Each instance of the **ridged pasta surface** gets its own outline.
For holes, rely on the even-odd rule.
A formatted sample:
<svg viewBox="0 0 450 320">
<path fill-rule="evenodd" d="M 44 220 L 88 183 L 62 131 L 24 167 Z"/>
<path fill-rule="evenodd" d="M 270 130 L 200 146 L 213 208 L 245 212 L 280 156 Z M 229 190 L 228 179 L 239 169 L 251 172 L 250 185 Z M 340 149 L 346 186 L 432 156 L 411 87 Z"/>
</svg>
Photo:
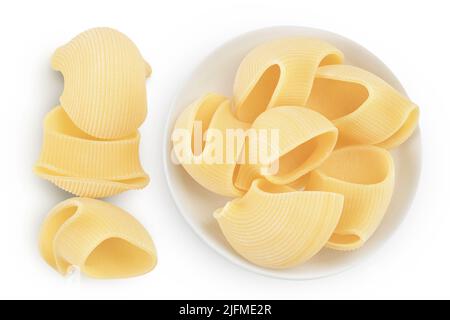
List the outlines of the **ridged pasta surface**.
<svg viewBox="0 0 450 320">
<path fill-rule="evenodd" d="M 338 131 L 331 122 L 317 112 L 301 107 L 277 107 L 263 112 L 253 123 L 251 128 L 257 132 L 267 131 L 269 137 L 271 132 L 278 132 L 278 137 L 277 150 L 271 150 L 274 146 L 268 139 L 259 139 L 258 149 L 267 150 L 267 153 L 277 155 L 270 164 L 248 164 L 240 166 L 236 184 L 241 188 L 247 191 L 256 174 L 260 174 L 272 183 L 288 185 L 296 181 L 312 170 L 316 168 L 330 155 L 334 148 L 338 137 Z M 266 173 L 260 170 L 266 166 L 272 167 L 273 173 L 269 167 Z"/>
<path fill-rule="evenodd" d="M 285 186 L 275 186 L 262 180 L 255 180 L 250 189 L 243 197 L 227 203 L 225 207 L 217 210 L 214 214 L 224 235 L 234 250 L 243 257 L 256 265 L 269 268 L 280 269 L 288 268 L 305 262 L 317 253 L 326 243 L 335 229 L 341 215 L 344 199 L 342 195 L 325 192 L 309 192 L 297 191 Z"/>
<path fill-rule="evenodd" d="M 339 250 L 352 250 L 361 247 L 374 233 L 382 221 L 390 202 L 393 192 L 395 181 L 395 171 L 393 159 L 387 150 L 374 146 L 352 146 L 340 149 L 334 152 L 321 167 L 311 173 L 306 189 L 312 191 L 324 191 L 338 193 L 344 196 L 344 208 L 340 221 L 328 243 L 328 247 Z"/>
<path fill-rule="evenodd" d="M 330 119 L 339 130 L 340 140 L 338 145 L 371 144 L 386 148 L 393 148 L 399 145 L 409 138 L 414 131 L 418 123 L 419 111 L 418 107 L 379 77 L 363 69 L 348 65 L 333 65 L 318 68 L 312 92 L 306 105 L 312 109 L 320 112 Z"/>
<path fill-rule="evenodd" d="M 41 228 L 39 245 L 41 254 L 47 263 L 61 274 L 66 275 L 70 270 L 72 266 L 77 266 L 86 275 L 96 278 L 123 278 L 141 275 L 151 271 L 157 263 L 157 254 L 151 237 L 142 225 L 128 213 L 116 206 L 99 200 L 84 198 L 72 198 L 62 202 L 52 209 L 45 220 Z"/>
<path fill-rule="evenodd" d="M 81 33 L 65 45 L 57 49 L 52 59 L 52 65 L 54 69 L 60 71 L 64 77 L 64 90 L 60 99 L 60 103 L 74 123 L 82 130 L 90 135 L 98 138 L 111 139 L 121 138 L 134 133 L 145 119 L 147 112 L 147 106 L 145 80 L 151 73 L 151 68 L 144 60 L 135 44 L 123 34 L 113 29 L 107 28 L 95 28 Z"/>
<path fill-rule="evenodd" d="M 343 54 L 336 48 L 327 42 L 317 39 L 296 37 L 280 39 L 262 44 L 248 53 L 239 66 L 234 83 L 234 99 L 236 115 L 241 121 L 253 122 L 259 114 L 268 108 L 279 106 L 304 106 L 309 96 L 317 68 L 321 65 L 335 64 L 343 62 Z"/>
<path fill-rule="evenodd" d="M 139 144 L 140 136 L 137 131 L 128 137 L 117 140 L 105 140 L 92 137 L 85 133 L 75 126 L 61 107 L 55 107 L 46 117 L 44 121 L 44 138 L 40 156 L 34 168 L 35 173 L 41 177 L 50 181 L 61 188 L 77 196 L 97 198 L 110 196 L 127 190 L 144 188 L 148 183 L 149 178 L 142 168 L 139 158 Z"/>
<path fill-rule="evenodd" d="M 237 196 L 242 195 L 241 191 L 235 187 L 234 183 L 235 175 L 235 169 L 245 140 L 232 136 L 227 137 L 226 130 L 239 130 L 243 135 L 250 125 L 236 119 L 231 111 L 230 103 L 225 97 L 215 94 L 209 94 L 196 101 L 183 112 L 176 122 L 173 138 L 174 144 L 181 149 L 174 148 L 175 154 L 180 162 L 188 173 L 200 184 L 207 189 L 219 194 L 226 196 Z M 194 137 L 194 123 L 201 124 L 203 130 L 200 131 L 200 136 Z M 219 146 L 220 150 L 213 148 L 218 141 L 214 139 L 221 139 Z M 181 136 L 177 138 L 176 134 L 183 134 L 185 141 L 180 141 Z M 197 142 L 192 141 L 197 137 Z M 195 147 L 195 143 L 200 144 Z M 182 154 L 183 151 L 188 154 Z"/>
</svg>

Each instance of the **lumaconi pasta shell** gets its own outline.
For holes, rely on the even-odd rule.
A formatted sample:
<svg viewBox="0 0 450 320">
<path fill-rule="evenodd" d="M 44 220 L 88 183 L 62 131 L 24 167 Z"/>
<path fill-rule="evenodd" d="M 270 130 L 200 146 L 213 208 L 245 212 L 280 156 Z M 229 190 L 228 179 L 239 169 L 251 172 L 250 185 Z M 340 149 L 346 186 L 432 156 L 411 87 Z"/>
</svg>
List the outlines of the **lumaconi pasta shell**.
<svg viewBox="0 0 450 320">
<path fill-rule="evenodd" d="M 395 180 L 395 171 L 393 159 L 388 151 L 375 146 L 349 146 L 335 151 L 321 167 L 311 173 L 306 189 L 310 191 L 322 191 L 338 193 L 344 195 L 344 209 L 338 225 L 328 243 L 328 247 L 339 250 L 352 250 L 361 247 L 374 233 L 382 221 L 390 202 L 393 192 Z"/>
<path fill-rule="evenodd" d="M 227 203 L 225 207 L 217 210 L 214 214 L 226 239 L 236 252 L 249 261 L 259 266 L 268 268 L 281 269 L 292 267 L 305 262 L 323 248 L 334 231 L 342 212 L 344 197 L 340 194 L 325 192 L 314 192 L 296 191 L 287 186 L 273 185 L 266 181 L 260 179 L 254 181 L 249 191 L 242 197 Z"/>
<path fill-rule="evenodd" d="M 261 113 L 268 108 L 276 106 L 304 106 L 310 93 L 317 68 L 321 65 L 337 64 L 343 62 L 343 55 L 340 51 L 330 44 L 321 40 L 308 38 L 295 37 L 276 40 L 262 44 L 250 51 L 240 64 L 234 81 L 234 101 L 237 118 L 242 121 L 251 122 Z"/>
<path fill-rule="evenodd" d="M 233 149 L 227 142 L 227 129 L 236 130 L 240 130 L 244 135 L 250 124 L 248 124 L 237 120 L 231 112 L 230 102 L 223 96 L 215 94 L 209 94 L 196 101 L 185 110 L 183 112 L 177 120 L 172 138 L 174 145 L 175 155 L 189 174 L 200 184 L 207 189 L 218 194 L 226 196 L 238 196 L 242 195 L 242 191 L 236 188 L 234 184 L 236 164 L 239 158 L 245 139 L 233 139 Z M 197 120 L 201 123 L 205 139 L 203 146 L 199 146 L 196 151 L 193 142 L 194 124 Z M 216 139 L 220 138 L 219 135 L 223 139 L 219 146 L 223 155 L 217 157 L 216 162 L 213 156 L 213 144 L 217 143 Z M 189 138 L 186 142 L 178 141 L 177 132 L 183 134 Z M 182 147 L 180 152 L 177 152 L 177 145 Z M 201 142 L 202 136 L 196 138 Z M 182 156 L 181 152 L 188 152 Z M 211 155 L 211 159 L 207 158 Z"/>
<path fill-rule="evenodd" d="M 137 189 L 145 187 L 149 181 L 148 175 L 143 171 L 139 158 L 139 144 L 140 136 L 137 131 L 128 137 L 118 140 L 104 140 L 95 138 L 88 135 L 75 126 L 61 107 L 57 107 L 48 113 L 44 121 L 44 138 L 40 157 L 35 165 L 34 170 L 37 175 L 52 182 L 61 188 L 75 195 L 95 198 L 110 196 L 131 189 Z"/>
<path fill-rule="evenodd" d="M 124 137 L 134 133 L 144 121 L 147 113 L 147 105 L 145 79 L 151 74 L 151 68 L 144 60 L 135 44 L 123 34 L 110 28 L 95 28 L 81 33 L 68 43 L 57 50 L 52 59 L 52 67 L 62 73 L 64 77 L 64 90 L 60 99 L 60 103 L 74 123 L 85 132 L 92 136 L 107 139 L 115 139 Z"/>
<path fill-rule="evenodd" d="M 77 266 L 87 275 L 96 278 L 123 278 L 141 275 L 151 271 L 157 263 L 157 255 L 152 239 L 146 230 L 138 221 L 125 211 L 111 204 L 97 200 L 85 198 L 71 198 L 57 205 L 49 214 L 42 225 L 39 242 L 41 255 L 49 265 L 65 276 L 70 271 L 72 266 Z"/>
<path fill-rule="evenodd" d="M 339 140 L 338 145 L 365 144 L 377 145 L 386 148 L 392 148 L 399 145 L 409 138 L 417 126 L 419 115 L 419 110 L 417 106 L 384 81 L 372 73 L 350 65 L 333 65 L 318 68 L 315 81 L 307 105 L 308 107 L 321 113 L 331 120 L 339 130 Z"/>
<path fill-rule="evenodd" d="M 278 164 L 272 167 L 273 172 L 269 171 L 265 173 L 258 169 L 263 168 L 265 164 L 251 164 L 241 165 L 238 172 L 236 185 L 245 190 L 247 190 L 251 183 L 259 174 L 265 177 L 269 181 L 275 184 L 289 184 L 294 183 L 299 179 L 312 170 L 320 166 L 331 153 L 335 147 L 338 136 L 338 130 L 330 121 L 320 114 L 307 108 L 299 107 L 278 107 L 267 110 L 260 115 L 254 122 L 251 128 L 257 131 L 266 130 L 270 132 L 274 130 L 278 131 L 278 150 L 273 150 L 274 154 L 279 153 L 278 158 L 273 160 Z M 273 146 L 268 139 L 260 139 L 258 146 L 263 150 L 271 150 L 266 152 L 271 155 Z"/>
</svg>

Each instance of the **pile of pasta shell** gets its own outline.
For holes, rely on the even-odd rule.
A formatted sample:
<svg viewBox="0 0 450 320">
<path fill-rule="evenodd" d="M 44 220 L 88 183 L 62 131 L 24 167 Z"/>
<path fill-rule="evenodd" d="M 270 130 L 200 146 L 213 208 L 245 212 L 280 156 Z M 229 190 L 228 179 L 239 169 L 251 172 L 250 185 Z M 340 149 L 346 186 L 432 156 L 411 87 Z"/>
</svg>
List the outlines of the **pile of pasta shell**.
<svg viewBox="0 0 450 320">
<path fill-rule="evenodd" d="M 119 31 L 108 28 L 94 28 L 81 33 L 65 45 L 56 50 L 52 59 L 52 67 L 64 75 L 64 90 L 60 98 L 60 104 L 45 116 L 43 143 L 40 156 L 33 170 L 38 176 L 50 181 L 60 188 L 77 196 L 61 202 L 52 209 L 42 224 L 39 239 L 40 252 L 46 263 L 64 276 L 76 267 L 90 277 L 106 279 L 137 276 L 151 271 L 157 263 L 157 254 L 151 236 L 135 218 L 123 209 L 95 198 L 108 197 L 128 190 L 144 188 L 150 180 L 142 168 L 139 157 L 140 135 L 138 129 L 146 117 L 147 105 L 145 80 L 150 76 L 151 69 L 133 42 Z"/>
<path fill-rule="evenodd" d="M 132 41 L 122 33 L 110 28 L 94 28 L 80 34 L 65 45 L 57 49 L 52 58 L 52 67 L 64 75 L 64 89 L 60 99 L 60 104 L 47 114 L 44 121 L 44 139 L 41 154 L 34 168 L 36 174 L 68 192 L 78 196 L 94 198 L 108 197 L 128 190 L 144 188 L 149 182 L 149 178 L 140 164 L 139 155 L 140 134 L 138 129 L 145 119 L 147 112 L 145 80 L 151 73 L 151 67 L 142 57 L 138 49 Z"/>
<path fill-rule="evenodd" d="M 318 39 L 298 37 L 290 37 L 264 43 L 251 50 L 242 61 L 235 76 L 233 95 L 231 99 L 216 93 L 208 93 L 191 104 L 178 116 L 172 136 L 174 153 L 178 161 L 195 181 L 210 191 L 233 199 L 212 213 L 230 246 L 242 257 L 261 267 L 278 269 L 291 268 L 307 261 L 325 247 L 342 251 L 357 250 L 367 242 L 379 226 L 387 210 L 393 193 L 395 180 L 395 166 L 389 150 L 398 146 L 407 140 L 418 126 L 419 110 L 415 104 L 379 77 L 361 68 L 344 63 L 344 54 L 329 43 Z M 227 144 L 227 130 L 240 130 L 244 133 L 276 130 L 278 139 L 276 156 L 267 163 L 250 161 L 251 151 L 249 139 L 234 139 L 232 144 Z M 232 155 L 226 158 L 233 161 L 208 161 L 206 155 L 217 150 L 217 135 L 222 135 L 224 142 L 220 153 Z M 273 146 L 271 139 L 258 136 L 258 145 L 270 150 Z M 196 127 L 201 123 L 201 145 L 195 149 Z M 277 170 L 266 170 L 273 163 L 277 163 Z M 186 132 L 187 139 L 179 139 L 180 132 Z"/>
</svg>

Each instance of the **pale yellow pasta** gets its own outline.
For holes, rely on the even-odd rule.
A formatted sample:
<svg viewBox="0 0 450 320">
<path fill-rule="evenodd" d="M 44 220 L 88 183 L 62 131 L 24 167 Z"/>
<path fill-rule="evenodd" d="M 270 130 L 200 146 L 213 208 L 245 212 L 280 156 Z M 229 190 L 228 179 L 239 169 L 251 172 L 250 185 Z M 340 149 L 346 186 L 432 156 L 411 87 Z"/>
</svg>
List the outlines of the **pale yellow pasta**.
<svg viewBox="0 0 450 320">
<path fill-rule="evenodd" d="M 60 103 L 74 123 L 82 130 L 92 136 L 107 139 L 115 139 L 124 137 L 134 133 L 144 121 L 147 113 L 147 106 L 145 80 L 151 73 L 151 68 L 144 60 L 135 44 L 123 34 L 110 28 L 95 28 L 81 33 L 65 45 L 57 49 L 52 59 L 52 67 L 62 73 L 64 77 L 64 90 L 60 99 Z"/>
<path fill-rule="evenodd" d="M 362 247 L 375 233 L 386 213 L 394 191 L 395 177 L 394 162 L 388 150 L 405 142 L 413 133 L 418 124 L 419 110 L 415 104 L 378 76 L 357 67 L 343 64 L 344 55 L 331 44 L 318 39 L 291 37 L 263 43 L 249 52 L 239 66 L 234 82 L 232 104 L 225 97 L 215 94 L 206 95 L 188 107 L 177 120 L 174 133 L 181 128 L 190 133 L 179 150 L 188 150 L 188 157 L 175 152 L 188 174 L 201 185 L 214 193 L 235 198 L 213 214 L 230 246 L 241 256 L 250 262 L 264 268 L 281 269 L 290 268 L 306 262 L 325 247 L 341 251 L 350 251 Z M 216 130 L 225 140 L 227 129 L 245 132 L 243 139 L 232 147 L 232 163 L 209 163 L 202 157 L 214 149 L 212 141 L 218 140 L 211 130 Z M 199 134 L 207 139 L 198 142 L 194 137 L 196 120 L 204 124 Z M 224 140 L 219 149 L 224 154 L 230 153 L 230 147 Z"/>
<path fill-rule="evenodd" d="M 97 200 L 85 198 L 71 198 L 59 204 L 49 213 L 42 226 L 39 241 L 41 255 L 49 265 L 64 276 L 75 266 L 79 267 L 82 272 L 90 277 L 107 279 L 112 278 L 123 278 L 141 275 L 151 271 L 157 263 L 157 255 L 152 239 L 146 230 L 138 221 L 125 211 L 111 204 Z"/>
<path fill-rule="evenodd" d="M 117 140 L 104 140 L 95 138 L 88 135 L 75 126 L 61 107 L 55 107 L 46 117 L 44 121 L 44 135 L 43 144 L 40 156 L 34 167 L 35 173 L 41 177 L 50 181 L 61 188 L 75 195 L 95 198 L 106 197 L 131 189 L 139 189 L 145 187 L 149 181 L 148 175 L 143 171 L 139 158 L 139 144 L 140 136 L 137 131 L 128 137 Z"/>
<path fill-rule="evenodd" d="M 259 45 L 248 53 L 239 66 L 234 83 L 234 99 L 236 115 L 240 121 L 253 122 L 259 114 L 268 108 L 276 106 L 304 106 L 310 93 L 317 68 L 321 65 L 325 65 L 341 63 L 343 59 L 343 55 L 340 51 L 330 44 L 321 40 L 309 38 L 294 37 L 276 40 Z"/>
<path fill-rule="evenodd" d="M 364 144 L 371 144 L 386 148 L 392 148 L 399 145 L 409 138 L 417 126 L 419 115 L 419 110 L 417 106 L 384 81 L 372 73 L 350 65 L 333 65 L 318 68 L 311 94 L 306 105 L 310 108 L 321 113 L 331 120 L 339 130 L 339 145 Z"/>
<path fill-rule="evenodd" d="M 253 180 L 259 176 L 263 176 L 269 181 L 275 184 L 294 184 L 307 173 L 316 168 L 330 155 L 334 148 L 338 137 L 338 131 L 330 121 L 320 114 L 307 108 L 297 107 L 279 107 L 266 110 L 254 121 L 251 128 L 259 132 L 266 130 L 270 132 L 274 131 L 278 132 L 278 143 L 275 147 L 279 150 L 271 150 L 273 147 L 269 139 L 260 139 L 258 147 L 263 150 L 268 150 L 267 154 L 278 154 L 278 157 L 269 164 L 259 163 L 255 165 L 250 163 L 240 166 L 237 177 L 236 184 L 239 188 L 247 190 Z M 266 172 L 262 171 L 265 167 L 270 170 Z"/>
<path fill-rule="evenodd" d="M 250 162 L 251 156 L 255 151 L 250 150 L 250 144 L 248 138 L 244 145 L 242 150 L 241 163 L 238 163 L 235 169 L 235 175 L 234 186 L 243 192 L 248 191 L 254 181 L 258 179 L 266 180 L 261 173 L 261 167 L 256 160 L 255 162 Z"/>
<path fill-rule="evenodd" d="M 172 137 L 175 148 L 175 155 L 189 174 L 200 184 L 207 189 L 221 195 L 228 196 L 237 196 L 242 195 L 242 191 L 236 188 L 234 184 L 236 165 L 240 155 L 245 139 L 231 138 L 233 143 L 231 145 L 227 143 L 227 129 L 240 130 L 244 134 L 249 125 L 237 120 L 231 112 L 230 103 L 225 97 L 215 94 L 209 94 L 196 101 L 186 109 L 183 112 L 178 119 L 175 126 Z M 204 143 L 197 146 L 194 145 L 194 125 L 196 121 L 202 125 L 202 129 L 199 136 L 196 137 L 201 144 L 203 134 L 205 139 Z M 189 153 L 184 155 L 177 151 L 177 145 L 183 151 Z M 220 150 L 214 150 L 215 143 L 219 143 Z M 184 133 L 185 141 L 179 140 Z M 219 138 L 223 140 L 215 141 L 214 138 Z M 178 133 L 181 137 L 176 137 Z"/>
<path fill-rule="evenodd" d="M 322 249 L 332 234 L 340 218 L 345 198 L 337 193 L 296 191 L 286 186 L 273 185 L 263 180 L 255 180 L 250 189 L 244 196 L 227 203 L 223 208 L 217 210 L 214 214 L 226 239 L 235 251 L 250 262 L 262 267 L 277 269 L 285 269 L 301 264 L 309 259 Z"/>
<path fill-rule="evenodd" d="M 383 149 L 375 146 L 350 146 L 335 151 L 321 167 L 311 173 L 306 190 L 334 192 L 344 195 L 344 208 L 340 221 L 328 243 L 328 247 L 339 250 L 352 250 L 361 247 L 374 233 L 382 221 L 390 202 L 393 192 L 395 180 L 395 172 L 394 163 L 390 153 Z"/>
</svg>

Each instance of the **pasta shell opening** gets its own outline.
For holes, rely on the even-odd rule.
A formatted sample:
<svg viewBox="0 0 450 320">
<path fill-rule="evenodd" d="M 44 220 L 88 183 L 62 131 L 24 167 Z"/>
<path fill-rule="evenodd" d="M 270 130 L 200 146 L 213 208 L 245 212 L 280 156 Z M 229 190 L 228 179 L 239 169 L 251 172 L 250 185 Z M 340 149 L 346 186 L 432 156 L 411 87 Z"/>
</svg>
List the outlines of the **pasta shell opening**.
<svg viewBox="0 0 450 320">
<path fill-rule="evenodd" d="M 337 139 L 337 131 L 332 131 L 320 135 L 298 146 L 291 151 L 279 158 L 279 168 L 277 173 L 273 175 L 266 175 L 265 177 L 271 182 L 279 184 L 291 183 L 297 180 L 301 177 L 306 174 L 319 163 L 322 163 L 332 151 Z"/>
<path fill-rule="evenodd" d="M 306 106 L 322 114 L 332 121 L 339 130 L 340 134 L 338 144 L 339 148 L 351 145 L 376 145 L 386 148 L 393 148 L 404 142 L 413 132 L 418 122 L 418 109 L 416 105 L 389 84 L 376 75 L 357 67 L 348 65 L 329 65 L 317 68 L 311 94 L 306 102 Z"/>
<path fill-rule="evenodd" d="M 357 83 L 331 79 L 321 78 L 316 78 L 314 81 L 311 93 L 306 104 L 307 107 L 320 113 L 330 120 L 336 120 L 353 112 L 359 108 L 369 97 L 369 92 L 365 86 Z"/>
<path fill-rule="evenodd" d="M 355 234 L 340 234 L 334 233 L 331 237 L 327 245 L 328 248 L 332 248 L 342 250 L 353 250 L 363 245 L 364 241 L 359 235 Z"/>
<path fill-rule="evenodd" d="M 269 104 L 280 80 L 281 70 L 279 65 L 275 64 L 266 69 L 260 77 L 243 102 L 241 106 L 237 111 L 237 117 L 242 121 L 251 123 L 263 112 L 264 112 Z"/>
<path fill-rule="evenodd" d="M 156 262 L 154 256 L 149 253 L 124 239 L 118 238 L 111 238 L 105 240 L 97 246 L 87 258 L 83 267 L 83 272 L 84 272 L 92 277 L 101 278 L 120 278 L 136 276 L 146 273 L 152 270 Z"/>
</svg>

